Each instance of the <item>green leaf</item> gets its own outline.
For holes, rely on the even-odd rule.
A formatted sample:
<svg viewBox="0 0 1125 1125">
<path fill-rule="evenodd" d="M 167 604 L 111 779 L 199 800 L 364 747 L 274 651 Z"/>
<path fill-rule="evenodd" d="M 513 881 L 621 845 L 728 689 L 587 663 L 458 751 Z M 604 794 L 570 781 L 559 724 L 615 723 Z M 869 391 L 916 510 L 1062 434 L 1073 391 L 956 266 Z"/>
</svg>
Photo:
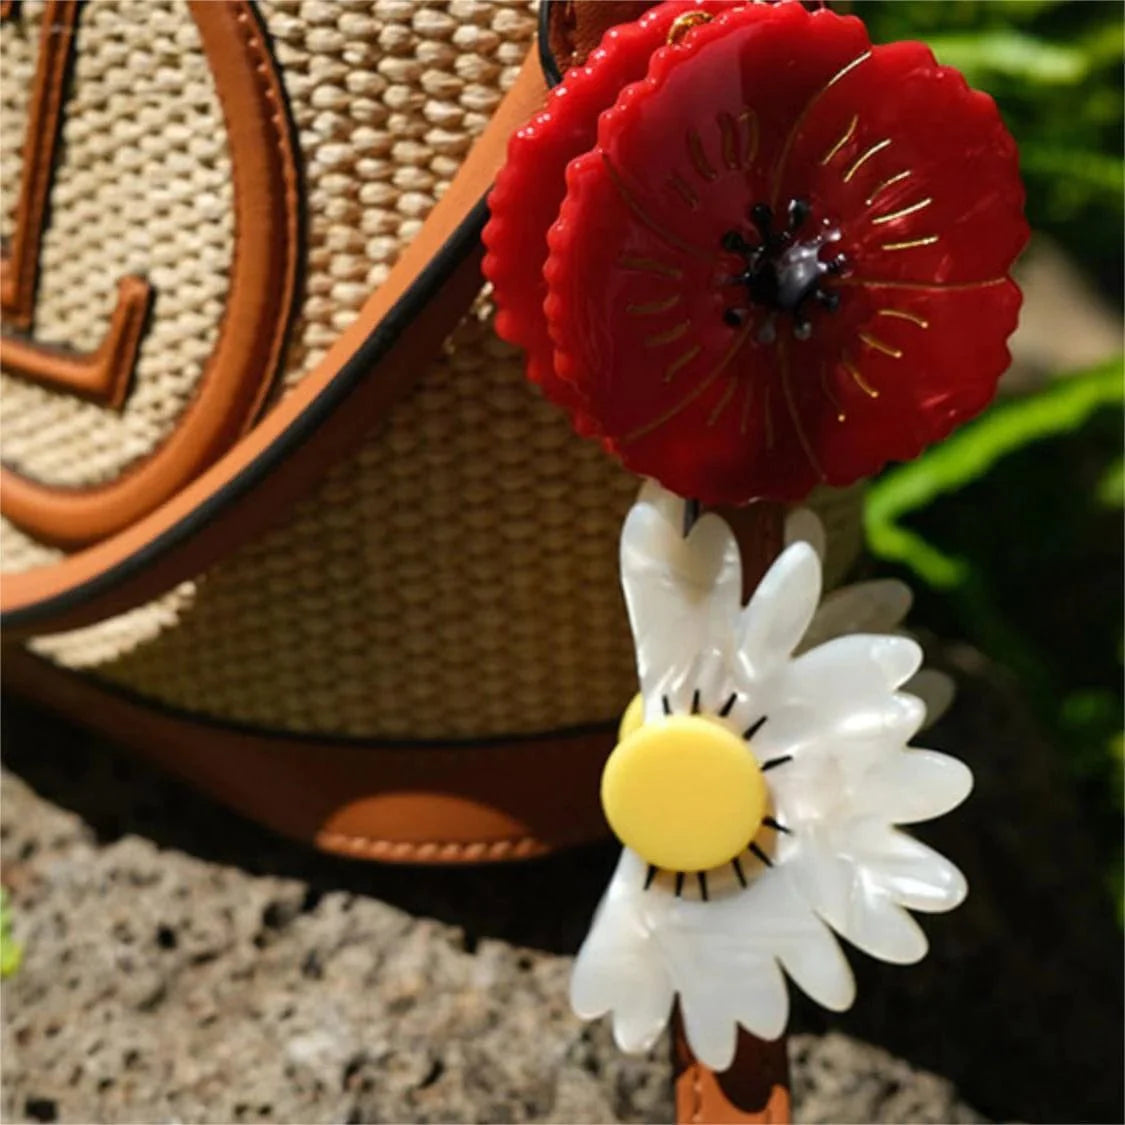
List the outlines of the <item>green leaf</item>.
<svg viewBox="0 0 1125 1125">
<path fill-rule="evenodd" d="M 1125 357 L 1119 357 L 1087 372 L 1064 377 L 1036 395 L 998 404 L 985 415 L 915 461 L 887 472 L 869 489 L 864 519 L 869 543 L 875 554 L 906 566 L 934 588 L 948 589 L 964 583 L 971 569 L 967 561 L 945 553 L 899 524 L 902 518 L 978 477 L 1003 456 L 1037 440 L 1074 431 L 1099 407 L 1125 402 Z"/>
<path fill-rule="evenodd" d="M 1073 85 L 1083 80 L 1090 71 L 1091 57 L 1078 47 L 1043 40 L 1025 32 L 1007 28 L 988 31 L 930 35 L 927 40 L 941 63 L 959 68 L 972 84 L 988 85 L 990 75 L 1042 85 Z"/>
<path fill-rule="evenodd" d="M 1108 508 L 1118 508 L 1125 507 L 1125 456 L 1112 463 L 1104 473 L 1098 484 L 1097 497 L 1099 503 Z"/>
<path fill-rule="evenodd" d="M 1118 158 L 1086 150 L 1076 150 L 1029 142 L 1020 146 L 1020 169 L 1026 174 L 1060 179 L 1103 193 L 1119 208 L 1125 191 L 1125 162 Z"/>
</svg>

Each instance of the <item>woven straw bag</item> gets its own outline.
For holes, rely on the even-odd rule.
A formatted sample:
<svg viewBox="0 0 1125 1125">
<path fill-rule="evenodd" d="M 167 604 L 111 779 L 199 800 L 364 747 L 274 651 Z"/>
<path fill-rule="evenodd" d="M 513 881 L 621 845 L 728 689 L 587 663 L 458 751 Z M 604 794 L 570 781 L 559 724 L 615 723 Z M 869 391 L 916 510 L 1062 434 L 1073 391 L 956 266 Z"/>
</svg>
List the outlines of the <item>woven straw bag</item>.
<svg viewBox="0 0 1125 1125">
<path fill-rule="evenodd" d="M 635 669 L 617 578 L 617 533 L 638 485 L 525 383 L 522 357 L 497 338 L 478 270 L 485 195 L 510 135 L 544 95 L 533 5 L 521 2 L 378 0 L 103 0 L 87 5 L 29 0 L 3 6 L 3 556 L 6 685 L 133 745 L 251 816 L 331 850 L 380 859 L 456 861 L 525 856 L 601 833 L 595 786 L 617 717 L 635 690 Z M 553 5 L 550 47 L 563 63 L 579 58 L 605 27 L 645 4 Z M 829 570 L 838 575 L 859 549 L 854 495 L 824 493 L 815 501 L 830 530 Z"/>
</svg>

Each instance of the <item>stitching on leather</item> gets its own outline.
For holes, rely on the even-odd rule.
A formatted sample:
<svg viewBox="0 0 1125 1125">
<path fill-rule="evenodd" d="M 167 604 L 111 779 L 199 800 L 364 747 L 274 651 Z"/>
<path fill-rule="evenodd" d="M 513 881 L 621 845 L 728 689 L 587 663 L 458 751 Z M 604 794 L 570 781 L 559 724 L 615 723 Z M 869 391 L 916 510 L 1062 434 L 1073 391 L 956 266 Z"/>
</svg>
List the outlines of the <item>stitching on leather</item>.
<svg viewBox="0 0 1125 1125">
<path fill-rule="evenodd" d="M 552 846 L 537 836 L 527 835 L 482 841 L 452 841 L 444 840 L 404 841 L 332 832 L 325 832 L 317 835 L 317 843 L 328 849 L 338 848 L 369 858 L 476 861 L 487 859 L 515 858 L 527 856 Z"/>
</svg>

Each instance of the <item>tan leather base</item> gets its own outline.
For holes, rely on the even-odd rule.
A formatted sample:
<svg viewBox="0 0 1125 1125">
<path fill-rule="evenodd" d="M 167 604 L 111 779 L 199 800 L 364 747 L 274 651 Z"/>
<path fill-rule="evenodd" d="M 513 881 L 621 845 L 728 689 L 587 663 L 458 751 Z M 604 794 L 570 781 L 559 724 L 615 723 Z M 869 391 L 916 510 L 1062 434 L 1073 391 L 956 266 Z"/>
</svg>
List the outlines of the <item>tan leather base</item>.
<svg viewBox="0 0 1125 1125">
<path fill-rule="evenodd" d="M 614 740 L 614 727 L 484 743 L 448 744 L 390 744 L 318 737 L 296 737 L 235 727 L 158 709 L 13 647 L 4 651 L 3 688 L 57 712 L 149 758 L 235 810 L 278 831 L 334 853 L 389 862 L 453 864 L 528 858 L 607 835 L 598 800 L 600 770 Z"/>
</svg>

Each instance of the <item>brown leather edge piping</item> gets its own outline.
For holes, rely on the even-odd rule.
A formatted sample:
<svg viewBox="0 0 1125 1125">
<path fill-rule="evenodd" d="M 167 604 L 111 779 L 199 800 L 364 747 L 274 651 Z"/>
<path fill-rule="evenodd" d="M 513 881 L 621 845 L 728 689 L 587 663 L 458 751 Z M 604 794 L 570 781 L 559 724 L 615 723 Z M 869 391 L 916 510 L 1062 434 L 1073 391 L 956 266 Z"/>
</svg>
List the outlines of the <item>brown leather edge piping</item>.
<svg viewBox="0 0 1125 1125">
<path fill-rule="evenodd" d="M 54 565 L 6 576 L 0 596 L 6 636 L 73 628 L 125 610 L 206 569 L 215 560 L 267 526 L 285 504 L 310 491 L 322 470 L 367 433 L 421 372 L 480 288 L 478 229 L 484 217 L 478 206 L 503 159 L 509 135 L 529 118 L 542 102 L 546 88 L 533 51 L 479 142 L 413 242 L 408 246 L 387 281 L 372 295 L 351 327 L 342 334 L 319 365 L 232 449 L 167 502 L 129 528 Z M 437 274 L 439 291 L 416 316 L 406 306 L 409 288 L 424 274 Z M 475 248 L 450 269 L 445 250 L 470 237 Z"/>
<path fill-rule="evenodd" d="M 170 712 L 113 690 L 13 646 L 4 650 L 4 687 L 150 759 L 235 810 L 283 834 L 338 854 L 391 862 L 461 863 L 528 858 L 607 835 L 598 800 L 599 775 L 614 738 L 614 727 L 482 743 L 402 744 L 288 735 L 228 725 L 202 717 Z"/>
<path fill-rule="evenodd" d="M 271 384 L 280 358 L 294 304 L 297 283 L 299 216 L 296 162 L 280 83 L 254 15 L 246 0 L 211 3 L 190 3 L 221 103 L 231 156 L 235 214 L 234 250 L 227 301 L 217 343 L 205 366 L 197 393 L 166 440 L 152 455 L 108 484 L 82 489 L 63 489 L 38 483 L 6 467 L 0 468 L 0 508 L 9 519 L 40 541 L 65 547 L 83 546 L 125 530 L 170 497 L 231 446 L 255 414 Z"/>
</svg>

